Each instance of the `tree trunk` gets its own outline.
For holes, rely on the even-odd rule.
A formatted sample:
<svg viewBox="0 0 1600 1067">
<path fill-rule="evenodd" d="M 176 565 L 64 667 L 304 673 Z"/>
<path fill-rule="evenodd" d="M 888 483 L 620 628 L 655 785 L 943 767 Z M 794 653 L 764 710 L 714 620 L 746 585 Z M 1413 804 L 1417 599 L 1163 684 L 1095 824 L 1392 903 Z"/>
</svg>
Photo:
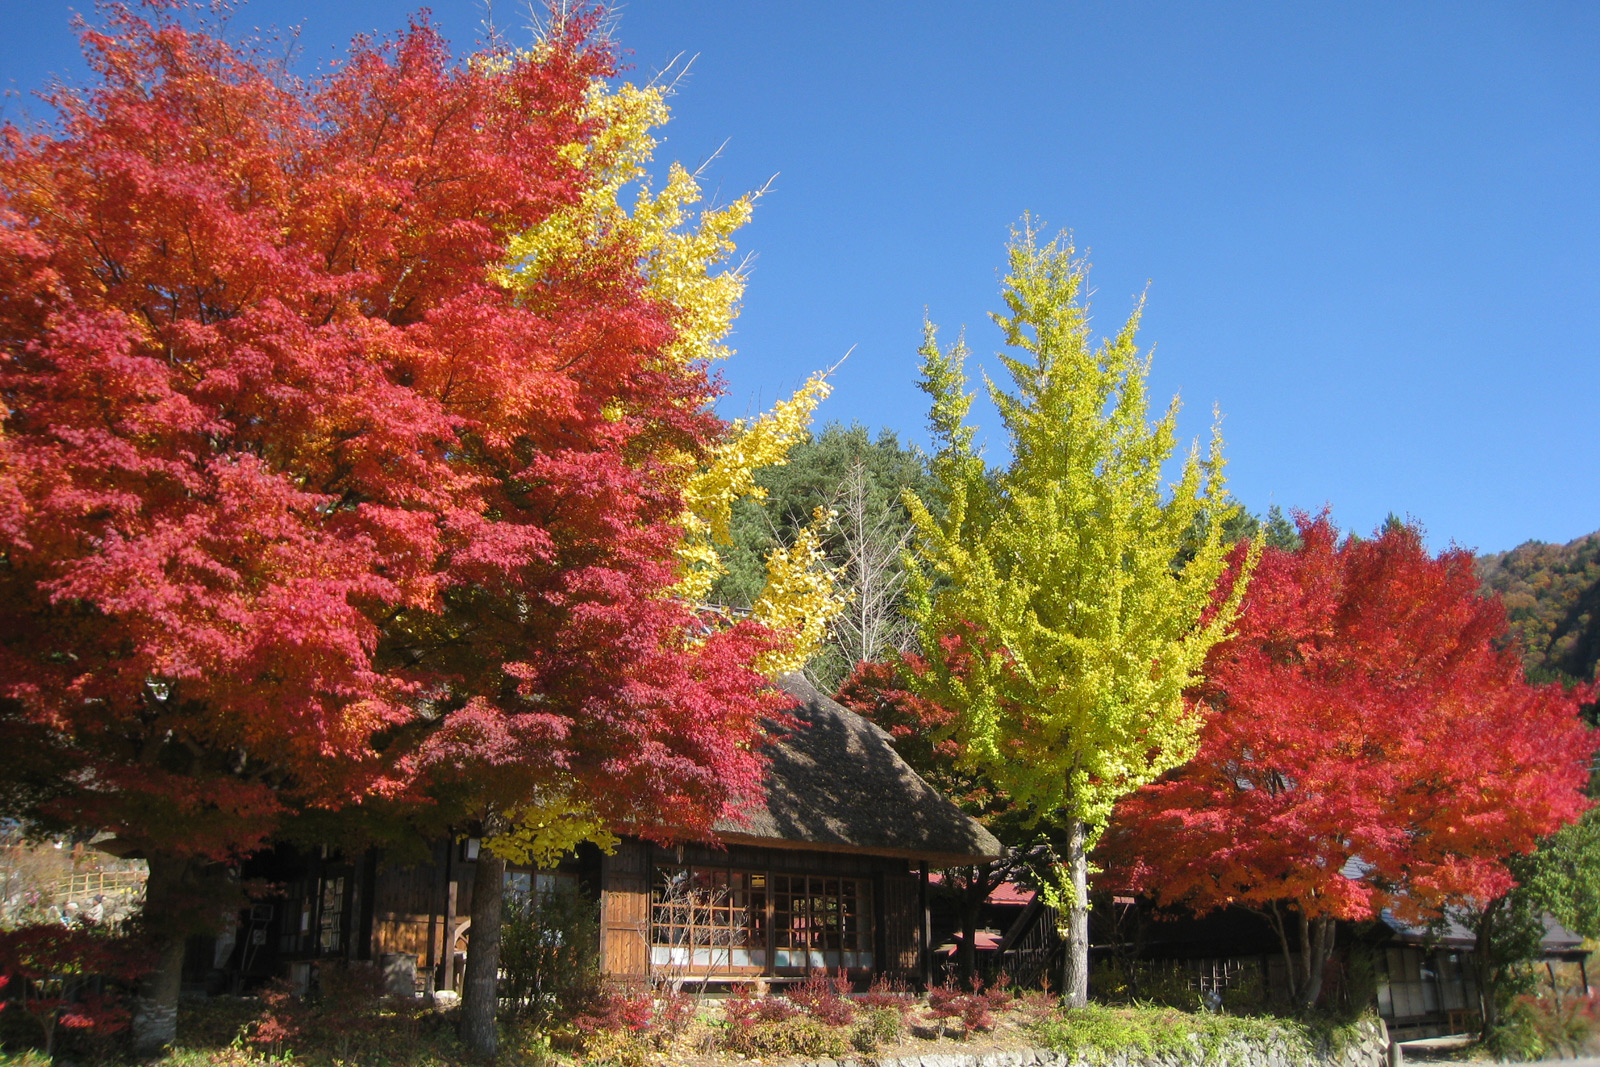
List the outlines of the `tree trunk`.
<svg viewBox="0 0 1600 1067">
<path fill-rule="evenodd" d="M 1498 1026 L 1498 1001 L 1495 988 L 1495 965 L 1491 958 L 1494 924 L 1496 916 L 1506 899 L 1502 896 L 1491 902 L 1485 907 L 1476 925 L 1476 938 L 1473 958 L 1482 1027 L 1480 1036 L 1487 1039 Z"/>
<path fill-rule="evenodd" d="M 1309 919 L 1302 913 L 1300 917 L 1301 972 L 1297 999 L 1301 1008 L 1308 1010 L 1315 1008 L 1321 996 L 1327 964 L 1331 954 L 1335 924 L 1331 917 L 1321 916 L 1315 919 Z"/>
<path fill-rule="evenodd" d="M 1289 999 L 1291 1004 L 1303 1010 L 1313 1009 L 1321 996 L 1327 962 L 1331 956 L 1337 922 L 1328 915 L 1310 919 L 1296 907 L 1291 908 L 1288 917 L 1278 902 L 1272 902 L 1266 910 L 1256 912 L 1266 918 L 1279 939 L 1289 981 Z M 1288 920 L 1292 917 L 1297 927 L 1292 938 Z M 1294 943 L 1297 939 L 1299 949 L 1298 958 L 1294 952 Z"/>
<path fill-rule="evenodd" d="M 149 857 L 143 918 L 155 942 L 156 955 L 153 968 L 138 984 L 131 1023 L 131 1040 L 134 1052 L 142 1056 L 154 1055 L 174 1042 L 186 938 L 174 931 L 183 929 L 175 913 L 182 905 L 182 885 L 188 873 L 191 861 L 153 852 Z"/>
<path fill-rule="evenodd" d="M 1070 879 L 1070 894 L 1065 913 L 1061 917 L 1063 944 L 1062 998 L 1066 1008 L 1085 1007 L 1088 996 L 1089 946 L 1087 892 L 1086 830 L 1082 821 L 1074 819 L 1069 822 L 1069 838 L 1065 865 Z"/>
<path fill-rule="evenodd" d="M 479 853 L 473 886 L 470 929 L 461 1003 L 460 1038 L 471 1054 L 485 1058 L 493 1057 L 497 1050 L 496 1014 L 498 991 L 505 861 L 484 847 Z"/>
</svg>

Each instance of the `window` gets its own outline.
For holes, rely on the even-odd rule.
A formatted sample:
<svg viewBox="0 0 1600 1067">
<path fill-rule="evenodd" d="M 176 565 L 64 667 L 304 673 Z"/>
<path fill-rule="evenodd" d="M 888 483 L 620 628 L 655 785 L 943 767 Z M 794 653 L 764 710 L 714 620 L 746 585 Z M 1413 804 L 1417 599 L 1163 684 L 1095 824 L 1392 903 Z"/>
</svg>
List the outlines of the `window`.
<svg viewBox="0 0 1600 1067">
<path fill-rule="evenodd" d="M 504 873 L 504 889 L 508 897 L 523 899 L 530 896 L 541 897 L 553 892 L 577 892 L 577 879 L 574 874 L 549 870 L 508 870 Z"/>
<path fill-rule="evenodd" d="M 804 973 L 814 968 L 870 969 L 874 966 L 871 882 L 867 879 L 775 874 L 760 871 L 663 865 L 655 869 L 651 898 L 651 966 L 732 973 Z"/>
<path fill-rule="evenodd" d="M 865 879 L 777 875 L 773 876 L 773 940 L 774 968 L 781 970 L 872 968 L 871 883 Z"/>
<path fill-rule="evenodd" d="M 338 953 L 343 945 L 343 919 L 346 879 L 342 876 L 325 878 L 322 884 L 322 896 L 319 923 L 319 948 L 322 953 Z"/>
<path fill-rule="evenodd" d="M 657 966 L 726 971 L 758 971 L 766 968 L 767 918 L 767 874 L 760 872 L 681 867 L 657 867 L 651 896 L 651 964 Z"/>
</svg>

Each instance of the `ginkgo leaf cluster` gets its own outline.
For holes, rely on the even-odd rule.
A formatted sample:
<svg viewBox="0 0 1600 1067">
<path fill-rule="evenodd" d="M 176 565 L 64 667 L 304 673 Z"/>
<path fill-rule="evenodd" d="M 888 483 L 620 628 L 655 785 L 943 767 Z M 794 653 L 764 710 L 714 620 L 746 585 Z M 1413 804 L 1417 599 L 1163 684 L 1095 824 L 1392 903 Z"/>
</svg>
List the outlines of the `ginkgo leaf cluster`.
<svg viewBox="0 0 1600 1067">
<path fill-rule="evenodd" d="M 1040 819 L 1066 818 L 1102 828 L 1117 798 L 1189 759 L 1202 719 L 1182 694 L 1197 681 L 1208 649 L 1226 634 L 1243 590 L 1247 559 L 1220 600 L 1214 595 L 1226 568 L 1220 521 L 1209 522 L 1190 559 L 1177 560 L 1186 532 L 1200 515 L 1220 520 L 1228 510 L 1219 432 L 1204 455 L 1192 449 L 1169 488 L 1162 470 L 1176 443 L 1177 400 L 1152 424 L 1146 417 L 1148 360 L 1135 345 L 1139 309 L 1114 336 L 1094 346 L 1082 293 L 1086 269 L 1061 239 L 1041 245 L 1026 226 L 1010 247 L 1004 314 L 994 316 L 1014 353 L 1000 356 L 1012 389 L 990 382 L 987 389 L 1010 439 L 1011 462 L 991 473 L 974 447 L 964 366 L 968 354 L 963 341 L 941 350 L 930 325 L 921 352 L 937 452 L 933 469 L 945 487 L 941 519 L 923 500 L 908 495 L 924 567 L 913 579 L 913 614 L 927 648 L 957 637 L 964 671 L 949 670 L 950 657 L 934 657 L 914 682 L 928 697 L 958 713 L 952 728 L 967 761 Z"/>
</svg>

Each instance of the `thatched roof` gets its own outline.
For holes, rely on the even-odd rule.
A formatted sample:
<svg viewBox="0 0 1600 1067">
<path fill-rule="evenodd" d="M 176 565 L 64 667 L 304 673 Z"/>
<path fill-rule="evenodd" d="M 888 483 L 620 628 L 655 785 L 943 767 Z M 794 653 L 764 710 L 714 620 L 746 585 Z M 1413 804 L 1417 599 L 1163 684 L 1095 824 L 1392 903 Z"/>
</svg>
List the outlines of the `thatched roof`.
<svg viewBox="0 0 1600 1067">
<path fill-rule="evenodd" d="M 796 730 L 769 746 L 765 800 L 744 810 L 744 820 L 720 822 L 715 829 L 726 842 L 865 853 L 926 860 L 933 866 L 965 865 L 999 857 L 1004 848 L 986 829 L 964 814 L 913 771 L 894 750 L 887 732 L 817 691 L 802 675 L 787 675 L 777 684 L 797 701 L 790 713 L 800 724 Z"/>
</svg>

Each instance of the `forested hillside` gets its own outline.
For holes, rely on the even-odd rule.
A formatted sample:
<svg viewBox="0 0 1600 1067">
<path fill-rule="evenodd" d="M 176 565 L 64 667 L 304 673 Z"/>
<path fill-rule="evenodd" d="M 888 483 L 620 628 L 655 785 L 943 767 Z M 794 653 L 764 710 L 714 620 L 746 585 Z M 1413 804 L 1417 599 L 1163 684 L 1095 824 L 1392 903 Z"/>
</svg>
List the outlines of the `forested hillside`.
<svg viewBox="0 0 1600 1067">
<path fill-rule="evenodd" d="M 1522 646 L 1529 677 L 1535 681 L 1595 680 L 1600 659 L 1600 531 L 1562 545 L 1530 541 L 1507 552 L 1480 557 L 1478 567 L 1486 588 L 1503 596 L 1513 631 Z"/>
</svg>

